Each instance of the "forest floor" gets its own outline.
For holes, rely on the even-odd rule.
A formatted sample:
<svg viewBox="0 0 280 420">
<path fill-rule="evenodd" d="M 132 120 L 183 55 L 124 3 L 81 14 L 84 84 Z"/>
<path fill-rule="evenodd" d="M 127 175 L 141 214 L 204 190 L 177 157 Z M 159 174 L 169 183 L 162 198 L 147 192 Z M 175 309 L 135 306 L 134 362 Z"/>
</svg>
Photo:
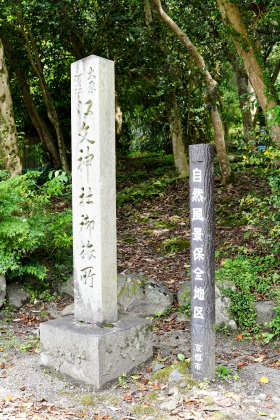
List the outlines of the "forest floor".
<svg viewBox="0 0 280 420">
<path fill-rule="evenodd" d="M 167 315 L 154 320 L 154 358 L 131 374 L 124 375 L 106 390 L 96 393 L 87 387 L 45 371 L 40 367 L 38 331 L 39 324 L 57 315 L 71 301 L 68 297 L 62 296 L 57 299 L 47 302 L 39 300 L 29 303 L 20 310 L 2 310 L 0 357 L 0 420 L 21 418 L 30 419 L 141 419 L 238 419 L 258 420 L 265 417 L 280 419 L 280 395 L 279 378 L 280 358 L 278 342 L 267 344 L 252 331 L 239 331 L 229 336 L 217 331 L 216 340 L 216 366 L 220 366 L 220 375 L 212 382 L 194 385 L 186 373 L 183 380 L 169 382 L 153 371 L 162 365 L 171 369 L 184 368 L 189 372 L 187 363 L 179 360 L 178 354 L 183 354 L 186 360 L 190 357 L 190 324 L 178 319 L 177 303 Z M 176 178 L 172 164 L 167 160 L 145 158 L 121 159 L 117 179 L 118 198 L 117 223 L 118 255 L 118 273 L 144 274 L 154 279 L 175 294 L 187 278 L 190 258 L 188 243 L 190 239 L 188 179 Z M 232 258 L 245 250 L 248 255 L 266 256 L 271 254 L 271 250 L 259 241 L 258 227 L 245 222 L 244 212 L 250 212 L 250 207 L 241 200 L 256 192 L 263 197 L 268 197 L 271 193 L 267 180 L 251 167 L 249 171 L 242 168 L 236 172 L 236 184 L 224 187 L 220 185 L 218 174 L 215 178 L 216 233 L 216 268 L 221 267 L 225 258 Z M 265 298 L 259 294 L 255 297 L 260 300 Z M 186 245 L 183 249 L 179 249 L 182 243 Z"/>
</svg>

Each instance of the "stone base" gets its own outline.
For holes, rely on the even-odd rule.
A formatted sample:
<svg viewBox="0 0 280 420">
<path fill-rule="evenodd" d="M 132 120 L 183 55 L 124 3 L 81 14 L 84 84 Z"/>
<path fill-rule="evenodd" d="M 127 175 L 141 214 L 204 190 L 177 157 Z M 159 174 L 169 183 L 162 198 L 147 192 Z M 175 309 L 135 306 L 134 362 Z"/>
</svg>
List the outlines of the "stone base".
<svg viewBox="0 0 280 420">
<path fill-rule="evenodd" d="M 40 324 L 41 358 L 41 364 L 45 367 L 51 367 L 63 375 L 69 376 L 76 380 L 92 385 L 95 390 L 102 388 L 105 384 L 128 372 L 151 357 L 153 353 L 152 338 L 152 326 L 150 320 L 123 315 L 113 324 L 106 324 L 102 327 L 75 321 L 73 316 L 63 317 Z"/>
</svg>

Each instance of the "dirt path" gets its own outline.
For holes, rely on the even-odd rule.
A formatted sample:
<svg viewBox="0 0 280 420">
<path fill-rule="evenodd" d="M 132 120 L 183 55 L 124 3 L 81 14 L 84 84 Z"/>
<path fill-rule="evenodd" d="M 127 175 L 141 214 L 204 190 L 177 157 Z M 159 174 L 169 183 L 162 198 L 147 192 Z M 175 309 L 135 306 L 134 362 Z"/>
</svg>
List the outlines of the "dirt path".
<svg viewBox="0 0 280 420">
<path fill-rule="evenodd" d="M 48 373 L 40 367 L 39 342 L 37 338 L 39 323 L 58 313 L 65 303 L 63 304 L 44 304 L 43 318 L 40 304 L 27 306 L 20 311 L 12 314 L 2 313 L 0 355 L 0 419 L 108 419 L 204 419 L 244 419 L 252 420 L 266 418 L 280 419 L 280 392 L 279 379 L 280 357 L 278 346 L 260 346 L 259 342 L 239 340 L 235 337 L 227 336 L 217 333 L 216 344 L 216 365 L 232 371 L 227 380 L 217 378 L 214 382 L 194 385 L 188 375 L 186 364 L 180 362 L 177 355 L 184 354 L 186 359 L 190 356 L 190 332 L 188 323 L 177 321 L 176 312 L 167 319 L 154 321 L 154 360 L 139 368 L 132 374 L 124 376 L 106 390 L 96 393 L 87 386 L 78 384 L 68 379 L 59 377 L 56 373 Z M 168 373 L 173 373 L 168 382 L 164 380 Z M 268 383 L 262 383 L 260 378 L 267 378 Z M 180 377 L 180 371 L 187 372 Z M 158 368 L 157 374 L 152 372 Z"/>
</svg>

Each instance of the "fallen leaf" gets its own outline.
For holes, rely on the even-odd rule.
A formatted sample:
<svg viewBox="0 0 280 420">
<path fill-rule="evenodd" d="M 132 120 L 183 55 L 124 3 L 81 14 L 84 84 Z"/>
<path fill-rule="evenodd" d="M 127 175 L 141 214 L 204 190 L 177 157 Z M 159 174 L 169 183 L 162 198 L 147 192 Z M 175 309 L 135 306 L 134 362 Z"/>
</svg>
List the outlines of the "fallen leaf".
<svg viewBox="0 0 280 420">
<path fill-rule="evenodd" d="M 7 397 L 6 395 L 6 399 L 9 401 L 11 401 L 13 399 L 12 395 L 8 395 Z"/>
<path fill-rule="evenodd" d="M 0 366 L 1 369 L 4 369 L 5 368 L 5 364 L 3 362 Z"/>
<path fill-rule="evenodd" d="M 237 401 L 241 401 L 242 399 L 242 397 L 240 395 L 234 394 L 230 397 L 234 400 Z"/>
<path fill-rule="evenodd" d="M 262 362 L 267 356 L 268 355 L 263 355 L 259 357 L 253 360 L 256 362 Z"/>
<path fill-rule="evenodd" d="M 275 404 L 269 403 L 265 403 L 264 405 L 269 408 L 275 408 Z"/>
<path fill-rule="evenodd" d="M 237 339 L 240 339 L 238 340 L 242 339 L 242 334 L 239 334 L 237 337 Z"/>
<path fill-rule="evenodd" d="M 237 366 L 238 368 L 243 366 L 244 364 L 244 362 L 241 362 L 237 364 Z"/>
<path fill-rule="evenodd" d="M 258 411 L 258 414 L 261 416 L 267 416 L 267 414 L 260 411 Z"/>
<path fill-rule="evenodd" d="M 161 389 L 159 385 L 154 384 L 153 387 L 153 389 Z"/>
<path fill-rule="evenodd" d="M 276 419 L 276 415 L 272 413 L 271 415 L 270 413 L 270 417 L 274 419 L 275 417 Z"/>
<path fill-rule="evenodd" d="M 268 378 L 266 377 L 262 377 L 261 376 L 260 381 L 262 384 L 268 383 Z"/>
<path fill-rule="evenodd" d="M 20 390 L 23 391 L 25 390 L 25 387 L 21 387 Z"/>
</svg>

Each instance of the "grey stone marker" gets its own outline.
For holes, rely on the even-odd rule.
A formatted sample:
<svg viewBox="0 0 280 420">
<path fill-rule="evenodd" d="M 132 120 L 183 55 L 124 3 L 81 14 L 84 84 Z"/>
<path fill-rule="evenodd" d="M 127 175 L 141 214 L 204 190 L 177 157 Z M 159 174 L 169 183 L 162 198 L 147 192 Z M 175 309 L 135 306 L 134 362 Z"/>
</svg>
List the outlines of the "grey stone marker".
<svg viewBox="0 0 280 420">
<path fill-rule="evenodd" d="M 151 321 L 136 317 L 124 316 L 118 317 L 117 308 L 116 218 L 115 153 L 115 105 L 114 62 L 95 56 L 90 56 L 72 64 L 71 72 L 72 142 L 73 223 L 74 285 L 75 314 L 41 324 L 40 328 L 41 338 L 41 365 L 49 367 L 53 367 L 61 373 L 91 385 L 96 389 L 103 387 L 106 383 L 131 370 L 152 356 L 152 340 Z"/>
<path fill-rule="evenodd" d="M 189 146 L 190 176 L 190 194 L 191 252 L 190 266 L 191 274 L 191 372 L 193 379 L 203 380 L 206 378 L 210 381 L 215 375 L 215 231 L 214 208 L 214 170 L 213 165 L 214 149 L 213 145 L 209 145 L 202 144 Z"/>
</svg>

